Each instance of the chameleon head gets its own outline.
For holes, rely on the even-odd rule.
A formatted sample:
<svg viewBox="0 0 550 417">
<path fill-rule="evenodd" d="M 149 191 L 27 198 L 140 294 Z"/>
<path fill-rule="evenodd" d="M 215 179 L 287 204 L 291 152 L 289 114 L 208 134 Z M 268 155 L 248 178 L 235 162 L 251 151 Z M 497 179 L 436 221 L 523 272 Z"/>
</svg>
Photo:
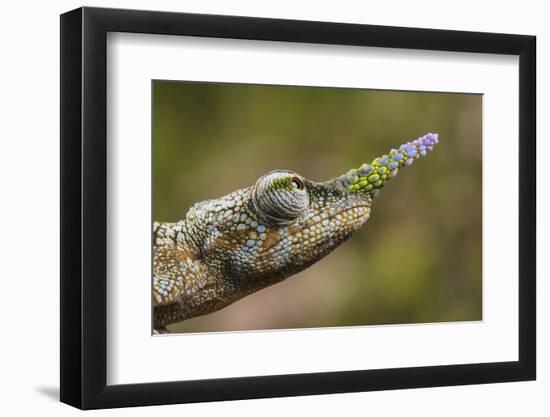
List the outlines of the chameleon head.
<svg viewBox="0 0 550 417">
<path fill-rule="evenodd" d="M 319 260 L 347 239 L 365 223 L 369 217 L 372 200 L 378 193 L 402 168 L 412 165 L 414 161 L 430 152 L 438 141 L 437 134 L 430 133 L 420 138 L 406 143 L 369 163 L 331 180 L 321 183 L 308 180 L 295 172 L 284 170 L 271 171 L 261 177 L 252 187 L 234 192 L 220 199 L 199 204 L 196 210 L 209 212 L 203 218 L 207 221 L 209 233 L 203 242 L 202 251 L 206 258 L 230 260 L 224 264 L 232 273 L 232 278 L 240 282 L 255 281 L 261 286 L 281 280 L 305 268 Z"/>
<path fill-rule="evenodd" d="M 369 163 L 344 175 L 322 183 L 311 181 L 292 171 L 278 170 L 269 172 L 257 180 L 256 184 L 250 188 L 250 209 L 246 217 L 252 219 L 248 224 L 237 226 L 235 230 L 241 229 L 241 237 L 233 241 L 240 243 L 234 262 L 234 270 L 245 276 L 251 273 L 269 276 L 277 280 L 297 272 L 316 262 L 346 240 L 366 222 L 369 217 L 372 200 L 391 178 L 395 177 L 400 169 L 412 165 L 415 160 L 427 154 L 438 142 L 438 135 L 430 133 L 422 137 L 406 143 Z"/>
</svg>

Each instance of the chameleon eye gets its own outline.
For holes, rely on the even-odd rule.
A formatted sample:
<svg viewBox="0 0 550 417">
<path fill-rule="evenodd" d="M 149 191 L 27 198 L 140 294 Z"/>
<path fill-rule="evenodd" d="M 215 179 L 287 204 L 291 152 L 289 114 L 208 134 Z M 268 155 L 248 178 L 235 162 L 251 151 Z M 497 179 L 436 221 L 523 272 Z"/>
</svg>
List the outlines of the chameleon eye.
<svg viewBox="0 0 550 417">
<path fill-rule="evenodd" d="M 299 178 L 295 177 L 291 180 L 291 183 L 294 189 L 301 190 L 305 189 L 304 188 L 304 184 L 303 183 Z"/>
<path fill-rule="evenodd" d="M 287 223 L 297 218 L 306 211 L 310 203 L 308 192 L 295 192 L 305 190 L 304 182 L 295 173 L 287 171 L 272 171 L 259 179 L 253 188 L 252 193 L 252 200 L 259 214 L 264 220 L 276 223 Z"/>
</svg>

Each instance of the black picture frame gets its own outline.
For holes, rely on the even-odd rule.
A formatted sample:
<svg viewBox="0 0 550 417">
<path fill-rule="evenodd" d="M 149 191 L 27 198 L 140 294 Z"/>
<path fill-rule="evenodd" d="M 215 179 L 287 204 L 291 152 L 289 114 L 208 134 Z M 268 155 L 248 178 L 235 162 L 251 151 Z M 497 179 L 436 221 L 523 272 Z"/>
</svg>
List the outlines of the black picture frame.
<svg viewBox="0 0 550 417">
<path fill-rule="evenodd" d="M 535 86 L 536 38 L 532 36 L 274 19 L 83 7 L 61 15 L 61 358 L 61 401 L 79 408 L 86 409 L 290 396 L 532 380 L 536 377 L 535 250 L 536 244 L 536 203 Z M 504 362 L 282 375 L 119 385 L 107 385 L 106 247 L 107 243 L 107 182 L 106 41 L 108 32 L 122 32 L 328 44 L 517 55 L 519 62 L 519 361 Z"/>
</svg>

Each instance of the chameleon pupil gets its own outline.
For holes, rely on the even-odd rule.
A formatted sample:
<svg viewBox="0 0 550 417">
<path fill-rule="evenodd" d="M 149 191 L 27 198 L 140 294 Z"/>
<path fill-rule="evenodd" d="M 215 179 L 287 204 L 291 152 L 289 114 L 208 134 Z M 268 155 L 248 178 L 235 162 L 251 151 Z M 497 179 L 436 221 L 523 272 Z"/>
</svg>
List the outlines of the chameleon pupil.
<svg viewBox="0 0 550 417">
<path fill-rule="evenodd" d="M 303 190 L 304 186 L 302 182 L 297 178 L 293 178 L 292 180 L 292 184 L 293 188 L 299 190 Z"/>
</svg>

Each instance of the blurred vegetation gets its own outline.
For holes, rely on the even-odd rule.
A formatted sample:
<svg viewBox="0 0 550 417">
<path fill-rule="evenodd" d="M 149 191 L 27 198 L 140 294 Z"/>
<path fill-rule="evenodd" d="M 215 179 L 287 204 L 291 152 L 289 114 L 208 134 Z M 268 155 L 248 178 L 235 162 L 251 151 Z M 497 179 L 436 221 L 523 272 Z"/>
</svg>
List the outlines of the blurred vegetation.
<svg viewBox="0 0 550 417">
<path fill-rule="evenodd" d="M 322 181 L 341 174 L 387 152 L 393 147 L 431 131 L 440 133 L 440 143 L 433 153 L 401 174 L 386 187 L 375 202 L 370 219 L 361 231 L 325 258 L 306 270 L 280 283 L 251 295 L 216 313 L 171 326 L 172 331 L 190 332 L 313 327 L 481 320 L 482 314 L 482 95 L 277 86 L 155 81 L 153 87 L 153 214 L 155 221 L 178 221 L 193 203 L 217 197 L 253 184 L 263 173 L 275 169 L 291 169 L 313 180 Z"/>
</svg>

